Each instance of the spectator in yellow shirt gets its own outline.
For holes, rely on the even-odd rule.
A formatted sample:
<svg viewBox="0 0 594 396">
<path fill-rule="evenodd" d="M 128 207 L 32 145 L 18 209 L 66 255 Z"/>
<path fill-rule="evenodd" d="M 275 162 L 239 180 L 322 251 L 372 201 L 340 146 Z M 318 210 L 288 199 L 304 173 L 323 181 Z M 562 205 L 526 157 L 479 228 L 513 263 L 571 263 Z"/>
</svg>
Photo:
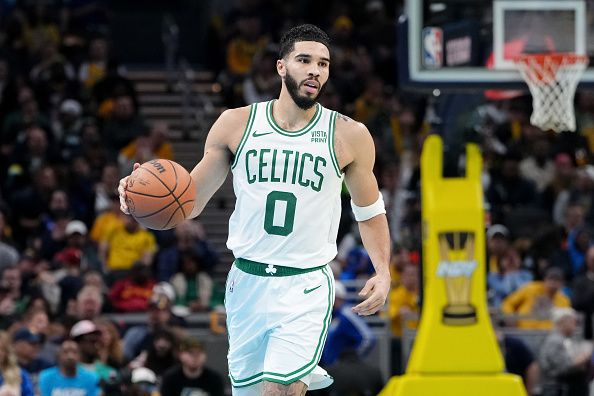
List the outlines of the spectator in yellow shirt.
<svg viewBox="0 0 594 396">
<path fill-rule="evenodd" d="M 172 144 L 168 141 L 169 128 L 166 122 L 155 122 L 147 133 L 138 137 L 120 150 L 118 159 L 120 174 L 127 174 L 131 173 L 135 162 L 142 163 L 155 158 L 173 160 L 173 151 Z"/>
<path fill-rule="evenodd" d="M 530 319 L 518 319 L 517 323 L 517 327 L 527 329 L 548 329 L 552 328 L 552 323 L 550 319 L 551 310 L 555 308 L 570 307 L 570 300 L 561 291 L 564 284 L 563 271 L 556 267 L 552 267 L 547 270 L 543 281 L 536 281 L 528 283 L 504 299 L 501 306 L 502 312 L 509 315 L 530 316 Z"/>
<path fill-rule="evenodd" d="M 151 264 L 154 255 L 157 249 L 156 241 L 153 234 L 140 226 L 132 216 L 122 214 L 123 218 L 123 225 L 112 230 L 105 240 L 100 243 L 100 256 L 103 262 L 107 272 L 120 271 L 126 271 L 130 270 L 136 261 L 141 261 L 147 265 Z"/>
<path fill-rule="evenodd" d="M 417 265 L 408 264 L 402 270 L 400 277 L 401 284 L 395 289 L 392 289 L 389 296 L 389 314 L 392 326 L 392 374 L 398 374 L 402 373 L 401 353 L 402 349 L 401 339 L 403 331 L 402 324 L 402 320 L 408 315 L 419 313 L 418 305 L 419 289 L 419 269 Z M 405 321 L 406 328 L 416 328 L 418 319 L 411 319 Z"/>
<path fill-rule="evenodd" d="M 255 55 L 266 47 L 268 43 L 268 37 L 261 32 L 261 21 L 257 15 L 242 15 L 237 23 L 238 31 L 237 36 L 231 39 L 227 46 L 227 57 L 226 62 L 229 73 L 233 76 L 245 76 L 251 70 L 253 61 Z"/>
<path fill-rule="evenodd" d="M 91 230 L 90 235 L 92 241 L 98 244 L 102 241 L 107 239 L 112 230 L 115 228 L 123 226 L 123 220 L 119 213 L 121 213 L 120 208 L 119 195 L 115 194 L 111 194 L 109 197 L 110 201 L 110 208 L 96 217 Z"/>
<path fill-rule="evenodd" d="M 418 313 L 418 308 L 417 304 L 419 295 L 418 286 L 419 278 L 417 266 L 411 264 L 405 266 L 400 276 L 401 284 L 390 292 L 389 301 L 389 314 L 392 324 L 392 334 L 397 337 L 402 337 L 402 318 L 409 314 Z M 407 325 L 411 324 L 416 328 L 416 322 L 407 321 Z"/>
</svg>

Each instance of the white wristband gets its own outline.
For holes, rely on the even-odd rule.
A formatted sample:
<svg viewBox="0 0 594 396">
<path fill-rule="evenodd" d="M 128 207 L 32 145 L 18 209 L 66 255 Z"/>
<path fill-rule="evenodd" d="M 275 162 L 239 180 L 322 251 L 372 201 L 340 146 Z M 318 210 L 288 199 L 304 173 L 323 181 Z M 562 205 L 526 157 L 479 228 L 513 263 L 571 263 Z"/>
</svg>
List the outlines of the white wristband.
<svg viewBox="0 0 594 396">
<path fill-rule="evenodd" d="M 363 207 L 357 206 L 351 199 L 351 205 L 356 221 L 364 221 L 372 218 L 378 215 L 386 213 L 385 206 L 381 192 L 380 192 L 377 200 L 373 204 Z"/>
</svg>

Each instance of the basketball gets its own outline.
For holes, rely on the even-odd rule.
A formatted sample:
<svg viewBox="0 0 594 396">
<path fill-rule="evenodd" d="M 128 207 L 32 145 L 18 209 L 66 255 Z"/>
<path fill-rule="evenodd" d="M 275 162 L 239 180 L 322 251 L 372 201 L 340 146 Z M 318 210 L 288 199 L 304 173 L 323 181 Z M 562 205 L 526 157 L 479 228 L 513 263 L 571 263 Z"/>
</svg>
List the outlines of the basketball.
<svg viewBox="0 0 594 396">
<path fill-rule="evenodd" d="M 187 218 L 193 209 L 195 200 L 196 192 L 195 184 L 189 173 L 185 168 L 173 161 L 161 159 L 156 159 L 144 163 L 129 176 L 126 192 L 127 198 L 126 202 L 130 213 L 138 222 L 148 228 L 156 230 L 165 230 L 177 226 Z"/>
</svg>

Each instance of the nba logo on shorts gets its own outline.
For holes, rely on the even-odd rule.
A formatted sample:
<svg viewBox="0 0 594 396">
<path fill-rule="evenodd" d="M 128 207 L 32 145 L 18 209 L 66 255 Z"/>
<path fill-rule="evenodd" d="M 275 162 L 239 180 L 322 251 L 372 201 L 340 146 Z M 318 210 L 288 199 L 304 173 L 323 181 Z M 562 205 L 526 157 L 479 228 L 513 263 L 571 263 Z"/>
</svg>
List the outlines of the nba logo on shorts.
<svg viewBox="0 0 594 396">
<path fill-rule="evenodd" d="M 422 32 L 423 63 L 424 68 L 441 68 L 443 64 L 443 32 L 441 28 L 433 27 L 425 27 Z"/>
</svg>

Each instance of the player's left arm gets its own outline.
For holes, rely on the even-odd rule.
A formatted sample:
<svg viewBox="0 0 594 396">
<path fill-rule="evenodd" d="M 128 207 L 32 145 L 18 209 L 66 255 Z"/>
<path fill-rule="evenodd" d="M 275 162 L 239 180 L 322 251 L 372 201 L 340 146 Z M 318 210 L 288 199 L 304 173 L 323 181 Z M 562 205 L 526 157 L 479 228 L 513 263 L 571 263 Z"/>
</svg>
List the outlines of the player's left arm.
<svg viewBox="0 0 594 396">
<path fill-rule="evenodd" d="M 378 200 L 380 196 L 377 182 L 373 172 L 373 168 L 375 160 L 375 150 L 373 140 L 367 128 L 362 124 L 351 120 L 345 121 L 339 120 L 343 139 L 341 143 L 342 157 L 348 157 L 348 164 L 345 168 L 345 180 L 353 202 L 356 206 L 364 209 L 377 207 Z M 387 218 L 383 212 L 358 223 L 363 244 L 369 255 L 375 268 L 376 274 L 368 280 L 359 294 L 365 299 L 352 309 L 360 315 L 370 315 L 375 313 L 385 304 L 390 288 L 390 281 L 389 263 L 391 246 Z"/>
</svg>

